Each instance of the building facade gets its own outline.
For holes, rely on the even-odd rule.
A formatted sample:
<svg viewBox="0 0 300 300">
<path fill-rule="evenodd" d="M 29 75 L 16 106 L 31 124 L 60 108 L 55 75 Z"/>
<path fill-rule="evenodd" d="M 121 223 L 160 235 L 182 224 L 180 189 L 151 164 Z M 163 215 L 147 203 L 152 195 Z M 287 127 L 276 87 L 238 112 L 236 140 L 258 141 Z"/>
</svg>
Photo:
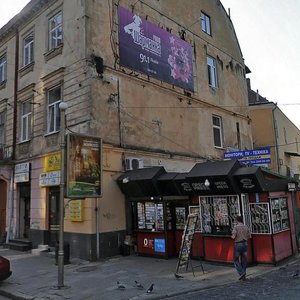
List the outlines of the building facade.
<svg viewBox="0 0 300 300">
<path fill-rule="evenodd" d="M 299 179 L 300 169 L 300 153 L 299 151 L 300 131 L 288 118 L 280 109 L 277 104 L 262 97 L 259 93 L 252 90 L 250 85 L 250 81 L 248 78 L 250 114 L 252 122 L 253 148 L 259 148 L 270 147 L 271 153 L 271 163 L 267 165 L 267 168 L 276 173 L 285 176 Z"/>
<path fill-rule="evenodd" d="M 71 199 L 65 198 L 65 239 L 70 243 L 71 255 L 90 260 L 117 254 L 130 225 L 126 216 L 130 208 L 115 180 L 126 170 L 145 167 L 162 166 L 169 172 L 187 172 L 198 162 L 221 160 L 227 148 L 252 149 L 252 142 L 244 61 L 232 23 L 219 0 L 183 1 L 114 1 L 32 0 L 22 11 L 0 30 L 0 177 L 1 213 L 6 223 L 1 224 L 1 234 L 7 233 L 8 238 L 29 238 L 35 248 L 38 244 L 55 244 L 58 238 L 60 163 L 60 114 L 59 105 L 62 101 L 67 104 L 66 117 L 66 132 L 102 138 L 102 194 L 100 198 Z M 79 217 L 74 217 L 74 209 Z"/>
</svg>

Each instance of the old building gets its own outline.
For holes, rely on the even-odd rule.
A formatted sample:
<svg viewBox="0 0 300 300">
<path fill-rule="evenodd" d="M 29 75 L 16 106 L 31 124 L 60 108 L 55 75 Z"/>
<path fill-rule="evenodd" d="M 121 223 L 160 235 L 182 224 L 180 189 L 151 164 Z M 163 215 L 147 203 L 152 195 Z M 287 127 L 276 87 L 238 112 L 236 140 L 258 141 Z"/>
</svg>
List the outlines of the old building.
<svg viewBox="0 0 300 300">
<path fill-rule="evenodd" d="M 93 259 L 119 253 L 119 248 L 130 225 L 126 217 L 129 207 L 115 181 L 125 170 L 153 166 L 162 166 L 169 172 L 187 172 L 198 162 L 221 160 L 227 148 L 252 149 L 252 143 L 245 74 L 246 70 L 241 50 L 231 21 L 219 0 L 194 1 L 190 0 L 91 1 L 57 0 L 32 0 L 22 11 L 0 30 L 0 188 L 1 222 L 1 233 L 7 232 L 9 238 L 28 238 L 35 248 L 38 244 L 55 244 L 57 240 L 60 172 L 60 116 L 59 105 L 62 101 L 67 104 L 66 117 L 67 132 L 102 138 L 102 197 L 76 201 L 65 200 L 65 239 L 70 243 L 71 255 L 87 259 Z M 78 215 L 72 217 L 71 205 Z"/>
<path fill-rule="evenodd" d="M 300 168 L 300 154 L 299 149 L 300 135 L 300 131 L 279 108 L 276 103 L 268 100 L 260 95 L 258 91 L 253 91 L 250 85 L 250 81 L 248 78 L 250 114 L 252 122 L 253 146 L 255 148 L 259 148 L 270 147 L 271 153 L 271 162 L 265 166 L 272 171 L 281 175 L 289 177 L 295 177 L 299 180 Z"/>
</svg>

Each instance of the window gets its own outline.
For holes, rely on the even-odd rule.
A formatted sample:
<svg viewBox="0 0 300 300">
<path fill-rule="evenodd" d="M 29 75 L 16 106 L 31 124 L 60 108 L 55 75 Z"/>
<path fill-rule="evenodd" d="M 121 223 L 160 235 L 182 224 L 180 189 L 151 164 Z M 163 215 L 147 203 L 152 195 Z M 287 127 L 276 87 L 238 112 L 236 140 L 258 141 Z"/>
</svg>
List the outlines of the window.
<svg viewBox="0 0 300 300">
<path fill-rule="evenodd" d="M 221 234 L 230 235 L 233 228 L 236 216 L 241 215 L 240 199 L 238 195 L 231 195 L 227 196 L 203 196 L 199 197 L 200 219 L 200 225 L 202 233 L 211 234 Z M 249 226 L 249 217 L 245 217 L 249 215 L 248 211 L 243 211 L 243 215 L 246 225 Z M 242 206 L 243 208 L 247 205 L 248 201 L 247 197 L 242 198 Z"/>
<path fill-rule="evenodd" d="M 47 132 L 49 133 L 53 133 L 59 131 L 60 125 L 60 116 L 59 105 L 62 100 L 61 97 L 61 87 L 59 86 L 48 90 L 47 95 L 47 104 L 48 102 L 47 111 Z"/>
<path fill-rule="evenodd" d="M 209 85 L 212 87 L 216 88 L 217 86 L 217 76 L 216 61 L 215 59 L 209 56 L 207 56 L 208 75 Z"/>
<path fill-rule="evenodd" d="M 7 65 L 6 55 L 4 55 L 0 57 L 0 84 L 5 81 L 6 81 L 6 75 L 7 69 L 6 71 Z"/>
<path fill-rule="evenodd" d="M 209 35 L 211 35 L 211 26 L 210 17 L 203 12 L 201 12 L 201 18 L 200 16 L 201 21 L 201 25 L 202 31 L 208 34 Z"/>
<path fill-rule="evenodd" d="M 62 44 L 62 12 L 60 12 L 54 16 L 50 19 L 49 20 L 49 50 L 53 49 L 57 47 L 61 44 Z"/>
<path fill-rule="evenodd" d="M 30 101 L 25 101 L 27 102 L 22 103 L 21 108 L 21 141 L 28 141 L 31 137 L 31 124 L 32 116 L 31 105 Z"/>
<path fill-rule="evenodd" d="M 4 129 L 5 121 L 5 114 L 4 112 L 0 112 L 0 149 L 4 150 L 3 149 L 5 144 L 5 127 Z"/>
<path fill-rule="evenodd" d="M 31 32 L 31 34 L 24 38 L 23 43 L 23 66 L 25 66 L 33 62 L 33 50 L 34 42 L 33 35 Z"/>
<path fill-rule="evenodd" d="M 214 146 L 219 148 L 223 148 L 223 142 L 222 125 L 222 121 L 221 117 L 215 116 L 213 116 L 213 130 L 214 142 Z"/>
</svg>

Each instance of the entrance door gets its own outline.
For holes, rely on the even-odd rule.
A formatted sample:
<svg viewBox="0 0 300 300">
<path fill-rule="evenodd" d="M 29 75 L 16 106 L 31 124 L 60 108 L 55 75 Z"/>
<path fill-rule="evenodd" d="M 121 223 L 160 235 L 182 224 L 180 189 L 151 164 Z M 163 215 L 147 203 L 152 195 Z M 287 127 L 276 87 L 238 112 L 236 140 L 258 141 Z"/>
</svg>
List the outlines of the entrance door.
<svg viewBox="0 0 300 300">
<path fill-rule="evenodd" d="M 5 181 L 1 180 L 0 181 L 0 196 L 1 194 L 0 201 L 0 243 L 2 242 L 5 237 L 6 221 L 6 211 L 7 193 L 7 185 Z"/>
<path fill-rule="evenodd" d="M 49 191 L 49 229 L 50 233 L 49 238 L 50 238 L 49 243 L 50 246 L 56 246 L 59 240 L 59 201 L 60 195 L 59 188 L 54 187 L 56 188 L 50 188 Z"/>
<path fill-rule="evenodd" d="M 29 237 L 30 223 L 30 184 L 26 183 L 19 185 L 20 197 L 19 195 L 20 201 L 19 203 L 20 207 L 20 216 L 19 220 L 20 224 L 19 223 L 20 231 L 20 238 L 27 238 Z"/>
</svg>

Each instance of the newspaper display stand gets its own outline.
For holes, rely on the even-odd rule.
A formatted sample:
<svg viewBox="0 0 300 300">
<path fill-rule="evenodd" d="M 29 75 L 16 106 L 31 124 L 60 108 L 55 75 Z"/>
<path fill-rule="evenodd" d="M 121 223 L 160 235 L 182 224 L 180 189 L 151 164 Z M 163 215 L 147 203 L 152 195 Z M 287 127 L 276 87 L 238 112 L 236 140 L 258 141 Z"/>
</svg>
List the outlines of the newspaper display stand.
<svg viewBox="0 0 300 300">
<path fill-rule="evenodd" d="M 175 277 L 179 276 L 177 275 L 180 269 L 181 268 L 185 267 L 187 272 L 187 270 L 190 263 L 192 269 L 193 275 L 195 278 L 194 269 L 194 268 L 201 267 L 204 275 L 204 271 L 202 263 L 201 262 L 199 266 L 193 266 L 191 262 L 190 256 L 191 252 L 191 248 L 194 236 L 196 226 L 198 218 L 198 214 L 189 214 L 187 218 L 187 219 L 182 237 L 181 247 L 180 249 L 177 266 L 176 268 Z"/>
</svg>

